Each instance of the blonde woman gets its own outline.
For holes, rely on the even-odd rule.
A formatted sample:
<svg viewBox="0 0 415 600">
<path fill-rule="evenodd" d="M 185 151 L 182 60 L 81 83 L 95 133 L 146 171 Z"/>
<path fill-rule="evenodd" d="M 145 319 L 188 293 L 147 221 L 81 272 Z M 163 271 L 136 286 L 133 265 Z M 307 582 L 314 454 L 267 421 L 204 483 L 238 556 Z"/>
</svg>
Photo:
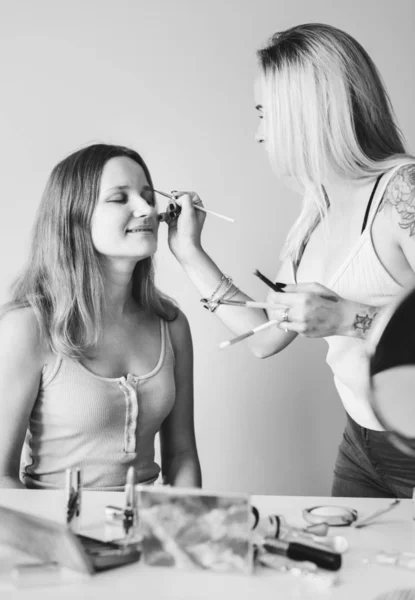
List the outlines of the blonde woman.
<svg viewBox="0 0 415 600">
<path fill-rule="evenodd" d="M 158 292 L 154 284 L 152 258 L 156 250 L 159 223 L 150 174 L 143 160 L 135 151 L 119 146 L 97 144 L 82 149 L 60 162 L 52 171 L 38 212 L 28 264 L 15 286 L 12 301 L 4 308 L 0 323 L 0 487 L 61 488 L 65 481 L 65 468 L 82 467 L 85 487 L 93 489 L 122 490 L 129 466 L 135 467 L 137 482 L 152 483 L 158 478 L 160 467 L 155 462 L 154 439 L 160 431 L 163 482 L 173 485 L 201 486 L 201 476 L 193 426 L 193 376 L 191 335 L 186 318 L 174 304 Z"/>
<path fill-rule="evenodd" d="M 374 63 L 359 43 L 348 34 L 328 25 L 306 24 L 275 34 L 265 48 L 259 51 L 260 75 L 257 84 L 257 107 L 260 124 L 257 139 L 266 147 L 273 169 L 282 180 L 301 188 L 303 196 L 302 209 L 286 240 L 277 281 L 287 284 L 281 292 L 270 291 L 267 300 L 275 305 L 275 310 L 263 311 L 220 304 L 220 299 L 247 300 L 247 296 L 235 287 L 231 279 L 223 274 L 202 247 L 200 236 L 203 223 L 202 212 L 193 210 L 193 203 L 201 200 L 193 193 L 181 195 L 182 213 L 170 225 L 170 248 L 206 301 L 206 305 L 236 336 L 276 318 L 278 324 L 263 330 L 245 341 L 256 357 L 265 358 L 280 352 L 299 335 L 325 338 L 329 348 L 327 358 L 340 397 L 347 413 L 347 424 L 336 463 L 332 494 L 338 496 L 411 497 L 415 481 L 415 461 L 392 446 L 370 409 L 364 391 L 365 374 L 364 341 L 380 309 L 397 295 L 413 275 L 415 264 L 415 158 L 407 153 L 395 120 L 387 93 Z"/>
</svg>

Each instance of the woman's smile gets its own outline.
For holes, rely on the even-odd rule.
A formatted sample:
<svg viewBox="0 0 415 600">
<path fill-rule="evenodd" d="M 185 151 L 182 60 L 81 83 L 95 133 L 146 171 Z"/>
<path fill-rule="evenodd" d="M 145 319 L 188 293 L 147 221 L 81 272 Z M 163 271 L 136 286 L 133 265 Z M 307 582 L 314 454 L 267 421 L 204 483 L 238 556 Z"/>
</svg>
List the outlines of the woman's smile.
<svg viewBox="0 0 415 600">
<path fill-rule="evenodd" d="M 127 229 L 126 232 L 127 234 L 144 233 L 149 233 L 154 234 L 154 228 L 151 226 L 145 225 L 141 225 L 130 229 Z"/>
</svg>

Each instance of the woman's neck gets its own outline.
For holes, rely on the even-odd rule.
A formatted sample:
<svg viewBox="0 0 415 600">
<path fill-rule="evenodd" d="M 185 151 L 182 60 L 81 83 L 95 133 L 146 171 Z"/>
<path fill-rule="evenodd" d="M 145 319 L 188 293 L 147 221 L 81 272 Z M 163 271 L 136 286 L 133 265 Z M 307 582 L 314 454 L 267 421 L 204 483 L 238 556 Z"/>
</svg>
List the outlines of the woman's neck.
<svg viewBox="0 0 415 600">
<path fill-rule="evenodd" d="M 342 205 L 346 203 L 350 204 L 355 198 L 358 202 L 362 193 L 365 197 L 368 191 L 373 185 L 376 177 L 374 176 L 370 178 L 350 179 L 343 178 L 334 174 L 330 174 L 326 179 L 323 185 L 330 202 L 330 206 Z"/>
<path fill-rule="evenodd" d="M 117 321 L 130 314 L 136 306 L 132 294 L 134 265 L 126 265 L 121 260 L 119 264 L 106 264 L 102 265 L 104 290 L 103 316 L 105 320 Z"/>
</svg>

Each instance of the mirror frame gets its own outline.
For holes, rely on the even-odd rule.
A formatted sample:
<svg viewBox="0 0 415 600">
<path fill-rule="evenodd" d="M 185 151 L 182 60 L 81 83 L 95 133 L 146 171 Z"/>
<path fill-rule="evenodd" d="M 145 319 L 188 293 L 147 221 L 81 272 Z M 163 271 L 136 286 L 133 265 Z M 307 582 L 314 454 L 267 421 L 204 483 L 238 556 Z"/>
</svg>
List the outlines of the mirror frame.
<svg viewBox="0 0 415 600">
<path fill-rule="evenodd" d="M 378 421 L 388 435 L 391 442 L 403 452 L 412 456 L 415 456 L 415 436 L 412 438 L 396 430 L 392 430 L 383 416 L 381 411 L 377 403 L 376 390 L 374 383 L 373 367 L 379 342 L 391 323 L 393 316 L 398 313 L 400 308 L 404 307 L 409 297 L 413 295 L 415 307 L 415 278 L 403 288 L 402 293 L 397 296 L 393 301 L 384 308 L 380 307 L 382 311 L 374 325 L 366 341 L 366 350 L 368 362 L 368 381 L 367 394 L 370 407 Z"/>
</svg>

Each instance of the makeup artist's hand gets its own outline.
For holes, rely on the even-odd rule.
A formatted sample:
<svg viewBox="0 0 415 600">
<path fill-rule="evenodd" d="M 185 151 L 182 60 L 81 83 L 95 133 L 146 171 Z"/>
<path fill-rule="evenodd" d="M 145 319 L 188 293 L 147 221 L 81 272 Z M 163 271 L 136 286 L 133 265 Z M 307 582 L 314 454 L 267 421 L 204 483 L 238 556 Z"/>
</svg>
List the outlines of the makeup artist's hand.
<svg viewBox="0 0 415 600">
<path fill-rule="evenodd" d="M 177 203 L 181 208 L 181 212 L 178 217 L 166 220 L 169 228 L 168 235 L 168 241 L 170 249 L 175 256 L 179 261 L 186 260 L 186 257 L 193 252 L 201 249 L 201 234 L 206 215 L 205 213 L 194 208 L 195 205 L 203 206 L 201 199 L 195 192 L 178 191 L 172 193 L 177 199 Z"/>
<path fill-rule="evenodd" d="M 318 283 L 287 284 L 283 292 L 269 292 L 267 301 L 277 304 L 275 310 L 268 311 L 270 319 L 274 318 L 280 321 L 279 327 L 284 330 L 295 332 L 306 337 L 325 337 L 335 335 L 348 335 L 356 337 L 362 337 L 370 327 L 377 309 L 343 298 L 328 288 Z"/>
</svg>

